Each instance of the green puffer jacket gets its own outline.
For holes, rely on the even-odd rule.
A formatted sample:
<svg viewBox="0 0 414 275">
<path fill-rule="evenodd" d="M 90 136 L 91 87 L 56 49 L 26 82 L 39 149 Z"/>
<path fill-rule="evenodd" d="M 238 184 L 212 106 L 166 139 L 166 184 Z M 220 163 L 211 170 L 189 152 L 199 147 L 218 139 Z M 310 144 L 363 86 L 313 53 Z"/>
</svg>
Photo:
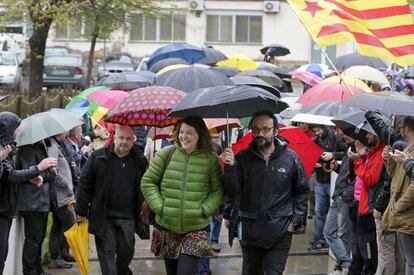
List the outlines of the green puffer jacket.
<svg viewBox="0 0 414 275">
<path fill-rule="evenodd" d="M 222 179 L 222 170 L 217 155 L 212 152 L 200 151 L 198 150 L 188 155 L 182 148 L 178 147 L 173 154 L 167 168 L 164 173 L 166 159 L 172 147 L 170 146 L 161 150 L 152 161 L 149 168 L 144 175 L 141 182 L 141 189 L 146 201 L 150 207 L 156 214 L 155 222 L 159 225 L 175 233 L 185 233 L 202 229 L 206 227 L 210 224 L 210 217 L 219 206 L 223 200 Z"/>
</svg>

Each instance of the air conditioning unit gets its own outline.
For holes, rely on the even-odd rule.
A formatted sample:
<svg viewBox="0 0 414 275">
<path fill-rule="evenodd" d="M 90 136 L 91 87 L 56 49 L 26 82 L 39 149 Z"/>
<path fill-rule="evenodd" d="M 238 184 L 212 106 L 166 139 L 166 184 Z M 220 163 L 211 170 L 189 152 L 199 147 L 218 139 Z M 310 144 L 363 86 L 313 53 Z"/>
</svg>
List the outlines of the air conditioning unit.
<svg viewBox="0 0 414 275">
<path fill-rule="evenodd" d="M 192 11 L 203 11 L 204 9 L 204 0 L 188 0 L 188 8 Z"/>
<path fill-rule="evenodd" d="M 267 13 L 278 13 L 280 10 L 280 2 L 278 1 L 264 1 L 264 12 Z"/>
</svg>

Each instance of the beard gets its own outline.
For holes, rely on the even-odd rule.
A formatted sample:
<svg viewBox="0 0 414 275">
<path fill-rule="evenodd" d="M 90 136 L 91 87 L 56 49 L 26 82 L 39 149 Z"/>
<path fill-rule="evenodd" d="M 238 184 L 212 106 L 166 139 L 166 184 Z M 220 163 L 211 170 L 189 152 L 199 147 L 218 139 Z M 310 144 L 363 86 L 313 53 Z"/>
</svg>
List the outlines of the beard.
<svg viewBox="0 0 414 275">
<path fill-rule="evenodd" d="M 258 148 L 262 149 L 270 147 L 274 141 L 274 138 L 271 138 L 267 139 L 263 137 L 257 137 L 253 139 L 254 145 Z"/>
</svg>

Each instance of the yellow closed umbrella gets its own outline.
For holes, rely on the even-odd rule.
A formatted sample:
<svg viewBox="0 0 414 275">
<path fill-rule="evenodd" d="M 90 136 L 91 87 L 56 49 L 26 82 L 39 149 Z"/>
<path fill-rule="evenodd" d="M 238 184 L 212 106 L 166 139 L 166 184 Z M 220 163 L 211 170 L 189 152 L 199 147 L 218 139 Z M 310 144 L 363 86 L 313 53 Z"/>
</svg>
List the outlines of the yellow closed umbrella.
<svg viewBox="0 0 414 275">
<path fill-rule="evenodd" d="M 189 67 L 189 65 L 183 64 L 173 64 L 175 65 L 170 65 L 165 67 L 156 73 L 157 77 L 158 76 L 166 72 L 173 70 L 182 68 Z"/>
<path fill-rule="evenodd" d="M 224 66 L 231 67 L 237 69 L 241 71 L 249 70 L 253 70 L 257 69 L 258 66 L 252 59 L 245 55 L 241 54 L 230 54 L 226 56 L 228 57 L 228 59 L 220 62 L 216 63 L 217 66 Z"/>
<path fill-rule="evenodd" d="M 84 222 L 75 223 L 71 228 L 64 232 L 66 238 L 80 271 L 82 275 L 88 275 L 88 268 L 89 246 L 89 241 L 88 224 L 85 220 Z"/>
<path fill-rule="evenodd" d="M 373 92 L 364 82 L 359 79 L 344 75 L 341 75 L 341 77 L 337 76 L 333 76 L 325 79 L 320 83 L 343 83 L 357 87 L 365 91 L 366 92 L 371 93 Z"/>
</svg>

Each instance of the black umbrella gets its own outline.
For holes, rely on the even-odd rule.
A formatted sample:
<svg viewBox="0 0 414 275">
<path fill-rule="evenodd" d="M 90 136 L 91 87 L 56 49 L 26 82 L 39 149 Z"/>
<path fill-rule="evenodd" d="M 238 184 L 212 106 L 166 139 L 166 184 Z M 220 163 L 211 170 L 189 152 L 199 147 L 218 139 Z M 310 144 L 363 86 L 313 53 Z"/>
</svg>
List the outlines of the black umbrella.
<svg viewBox="0 0 414 275">
<path fill-rule="evenodd" d="M 197 63 L 208 65 L 211 65 L 216 63 L 227 59 L 227 58 L 223 53 L 216 49 L 212 48 L 203 48 L 205 55 L 205 57 L 197 61 Z"/>
<path fill-rule="evenodd" d="M 374 130 L 365 118 L 365 112 L 359 111 L 360 110 L 342 114 L 338 116 L 331 120 L 335 125 L 339 128 L 348 136 L 360 141 L 366 145 L 368 141 L 366 137 L 367 133 L 375 134 Z"/>
<path fill-rule="evenodd" d="M 236 75 L 241 72 L 241 71 L 231 67 L 223 66 L 213 66 L 215 67 L 210 67 L 211 70 L 219 72 L 223 74 L 228 77 L 232 77 Z"/>
<path fill-rule="evenodd" d="M 272 56 L 284 56 L 288 54 L 290 54 L 290 50 L 286 47 L 282 45 L 278 44 L 273 44 L 266 46 L 261 49 L 260 50 L 261 53 L 265 55 Z"/>
<path fill-rule="evenodd" d="M 350 112 L 357 111 L 357 108 L 349 107 L 344 105 L 343 102 L 337 101 L 333 102 L 327 102 L 319 103 L 304 107 L 299 111 L 302 113 L 334 117 L 338 115 L 345 114 Z"/>
<path fill-rule="evenodd" d="M 246 85 L 258 87 L 262 88 L 270 92 L 279 98 L 281 97 L 279 90 L 272 86 L 266 82 L 258 78 L 247 76 L 236 76 L 228 78 L 232 81 L 237 85 Z"/>
<path fill-rule="evenodd" d="M 277 88 L 281 88 L 285 85 L 283 81 L 277 76 L 271 72 L 266 70 L 247 70 L 239 73 L 238 76 L 247 76 L 256 77 L 261 79 L 273 86 L 275 86 Z"/>
<path fill-rule="evenodd" d="M 179 102 L 173 109 L 169 116 L 174 117 L 184 117 L 190 115 L 197 115 L 206 118 L 240 118 L 252 115 L 255 112 L 262 110 L 268 110 L 274 113 L 279 113 L 288 107 L 288 105 L 272 94 L 261 88 L 242 85 L 240 86 L 222 86 L 200 89 L 190 93 Z"/>
<path fill-rule="evenodd" d="M 288 70 L 285 69 L 272 64 L 267 62 L 261 62 L 257 69 L 263 70 L 267 70 L 277 75 L 278 77 L 283 78 L 291 78 L 291 75 Z"/>
<path fill-rule="evenodd" d="M 179 64 L 183 64 L 187 65 L 189 64 L 186 60 L 179 58 L 165 58 L 167 59 L 163 59 L 156 62 L 149 68 L 151 72 L 157 73 L 159 71 L 168 66 Z"/>
<path fill-rule="evenodd" d="M 224 86 L 234 85 L 235 84 L 224 75 L 206 68 L 201 68 L 194 66 L 189 66 L 189 67 L 172 70 L 162 74 L 156 77 L 156 86 L 165 86 L 174 88 L 188 93 L 198 89 L 203 88 L 225 85 Z"/>
<path fill-rule="evenodd" d="M 381 59 L 372 57 L 364 56 L 356 52 L 352 53 L 343 55 L 338 57 L 334 63 L 335 67 L 340 71 L 343 71 L 350 67 L 360 65 L 364 65 L 372 67 L 377 69 L 386 68 L 389 66 L 382 60 Z"/>
<path fill-rule="evenodd" d="M 153 84 L 153 80 L 149 76 L 145 76 L 137 72 L 129 72 L 108 76 L 103 78 L 96 83 L 96 86 L 106 86 L 118 90 L 123 90 L 125 91 L 150 86 Z"/>
<path fill-rule="evenodd" d="M 414 116 L 414 100 L 407 96 L 402 93 L 394 92 L 377 92 L 373 93 L 363 93 L 353 96 L 343 103 L 347 106 L 358 108 L 365 110 L 378 110 L 385 114 L 393 114 L 397 115 Z"/>
</svg>

